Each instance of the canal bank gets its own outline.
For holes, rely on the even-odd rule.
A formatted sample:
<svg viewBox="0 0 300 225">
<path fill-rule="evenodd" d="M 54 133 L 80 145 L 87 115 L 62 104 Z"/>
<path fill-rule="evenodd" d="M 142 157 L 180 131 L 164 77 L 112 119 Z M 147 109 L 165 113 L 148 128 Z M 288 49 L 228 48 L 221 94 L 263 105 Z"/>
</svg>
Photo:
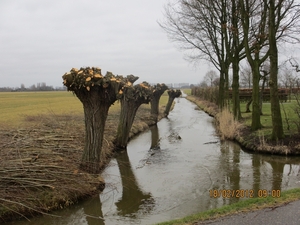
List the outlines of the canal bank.
<svg viewBox="0 0 300 225">
<path fill-rule="evenodd" d="M 0 137 L 2 142 L 0 154 L 0 177 L 1 181 L 0 194 L 0 222 L 23 219 L 29 222 L 33 217 L 43 215 L 51 215 L 54 210 L 62 210 L 99 194 L 103 189 L 105 185 L 103 178 L 98 174 L 89 174 L 78 169 L 84 144 L 84 120 L 83 115 L 50 115 L 41 115 L 31 116 L 28 120 L 25 127 L 14 128 L 8 127 L 3 127 L 0 131 Z M 114 147 L 113 142 L 118 124 L 119 112 L 114 110 L 109 112 L 104 133 L 103 156 L 106 161 L 103 165 L 109 161 Z M 148 129 L 153 123 L 150 116 L 150 109 L 149 105 L 142 105 L 137 112 L 130 134 L 131 138 Z M 159 120 L 164 117 L 163 112 L 166 106 L 160 105 L 160 111 Z"/>
<path fill-rule="evenodd" d="M 167 118 L 163 118 L 157 125 L 135 137 L 129 143 L 127 152 L 122 152 L 112 159 L 109 165 L 102 174 L 106 182 L 106 187 L 100 195 L 86 201 L 54 213 L 55 217 L 44 216 L 40 218 L 35 218 L 29 223 L 19 223 L 23 224 L 83 224 L 94 225 L 103 224 L 107 225 L 114 224 L 153 224 L 187 216 L 196 213 L 218 208 L 247 200 L 247 198 L 226 198 L 210 196 L 216 191 L 229 190 L 251 190 L 255 193 L 259 193 L 259 190 L 288 190 L 299 186 L 299 158 L 254 154 L 243 151 L 240 146 L 232 142 L 220 140 L 215 130 L 214 119 L 202 111 L 197 109 L 196 105 L 183 98 L 178 98 L 174 108 Z"/>
<path fill-rule="evenodd" d="M 300 154 L 300 150 L 299 135 L 297 134 L 292 135 L 288 135 L 283 139 L 279 141 L 275 141 L 267 140 L 263 135 L 259 134 L 259 131 L 255 132 L 251 131 L 250 127 L 245 126 L 241 123 L 239 128 L 236 130 L 235 134 L 228 137 L 226 137 L 226 130 L 222 132 L 219 129 L 220 135 L 224 136 L 228 139 L 234 141 L 238 143 L 242 146 L 244 150 L 251 152 L 266 154 L 282 155 L 299 156 Z M 187 96 L 188 100 L 196 104 L 199 108 L 215 118 L 217 123 L 218 123 L 219 108 L 214 104 L 210 102 L 201 100 L 197 97 L 193 96 Z M 230 121 L 234 121 L 233 119 Z"/>
</svg>

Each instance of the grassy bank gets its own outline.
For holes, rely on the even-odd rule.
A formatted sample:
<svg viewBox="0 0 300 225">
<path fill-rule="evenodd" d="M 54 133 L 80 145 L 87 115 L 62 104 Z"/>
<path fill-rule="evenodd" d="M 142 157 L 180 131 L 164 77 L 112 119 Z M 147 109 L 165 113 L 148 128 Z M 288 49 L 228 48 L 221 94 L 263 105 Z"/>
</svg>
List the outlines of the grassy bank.
<svg viewBox="0 0 300 225">
<path fill-rule="evenodd" d="M 69 92 L 23 92 L 19 93 L 0 93 L 0 112 L 1 116 L 0 121 L 0 222 L 14 218 L 32 216 L 36 214 L 45 213 L 55 209 L 60 209 L 76 203 L 80 200 L 99 193 L 104 187 L 104 182 L 100 175 L 88 174 L 78 169 L 84 146 L 84 118 L 82 105 L 75 95 Z M 112 142 L 116 134 L 120 110 L 120 106 L 117 101 L 110 109 L 105 128 L 102 152 L 103 166 L 109 161 L 113 146 Z M 138 111 L 131 132 L 131 137 L 148 128 L 151 122 L 150 117 L 150 105 L 142 105 Z M 162 113 L 169 97 L 163 94 L 160 103 L 160 112 Z"/>
<path fill-rule="evenodd" d="M 295 102 L 288 103 L 284 103 L 285 105 L 281 107 L 284 127 L 285 138 L 277 141 L 270 140 L 270 136 L 272 131 L 271 112 L 270 103 L 263 103 L 263 114 L 261 117 L 261 121 L 263 128 L 257 131 L 251 131 L 250 124 L 251 126 L 251 113 L 247 113 L 242 109 L 246 108 L 245 103 L 241 103 L 242 116 L 242 120 L 238 122 L 234 120 L 230 112 L 227 109 L 220 113 L 218 108 L 215 104 L 202 100 L 194 96 L 188 96 L 187 98 L 199 106 L 200 108 L 216 118 L 216 122 L 218 126 L 221 138 L 225 138 L 237 141 L 240 144 L 246 149 L 251 151 L 270 154 L 287 155 L 300 155 L 300 135 L 297 128 L 297 116 L 294 111 L 296 104 Z"/>
<path fill-rule="evenodd" d="M 195 103 L 203 110 L 216 118 L 216 122 L 218 125 L 221 138 L 228 138 L 239 142 L 250 150 L 253 151 L 266 153 L 287 154 L 285 148 L 291 148 L 287 151 L 296 151 L 295 144 L 289 145 L 296 140 L 288 136 L 289 135 L 295 135 L 297 137 L 298 130 L 297 132 L 296 126 L 287 128 L 287 124 L 285 124 L 285 133 L 287 133 L 287 137 L 284 141 L 275 143 L 270 142 L 268 143 L 266 139 L 270 133 L 272 126 L 271 122 L 270 105 L 269 103 L 264 104 L 263 111 L 262 121 L 264 128 L 259 131 L 251 133 L 247 127 L 249 127 L 251 123 L 251 113 L 242 113 L 243 119 L 241 123 L 237 122 L 234 122 L 233 118 L 230 112 L 225 110 L 223 113 L 220 113 L 218 108 L 216 105 L 209 102 L 200 100 L 200 99 L 190 95 L 190 90 L 184 90 L 185 93 L 189 95 L 187 99 Z M 221 217 L 242 212 L 252 211 L 270 207 L 277 207 L 286 203 L 300 199 L 300 188 L 281 192 L 281 196 L 278 198 L 274 198 L 270 196 L 263 198 L 251 198 L 229 205 L 184 217 L 184 218 L 160 223 L 157 225 L 192 225 L 202 221 L 211 220 Z M 284 103 L 285 112 L 289 117 L 290 121 L 293 119 L 297 120 L 297 115 L 292 115 L 295 103 L 292 102 L 288 103 Z M 244 103 L 241 103 L 241 107 L 242 111 L 246 107 Z M 296 139 L 298 144 L 300 139 Z M 292 152 L 295 154 L 300 154 L 297 152 Z M 275 152 L 273 149 L 279 149 Z"/>
<path fill-rule="evenodd" d="M 165 222 L 156 225 L 192 225 L 198 222 L 208 220 L 216 219 L 225 216 L 242 212 L 252 211 L 261 209 L 269 207 L 277 207 L 286 203 L 300 199 L 300 189 L 294 189 L 290 190 L 281 192 L 281 197 L 279 198 L 265 197 L 267 198 L 252 198 L 245 200 L 229 205 L 224 206 L 219 208 L 210 210 L 196 214 L 185 217 L 181 219 Z"/>
</svg>

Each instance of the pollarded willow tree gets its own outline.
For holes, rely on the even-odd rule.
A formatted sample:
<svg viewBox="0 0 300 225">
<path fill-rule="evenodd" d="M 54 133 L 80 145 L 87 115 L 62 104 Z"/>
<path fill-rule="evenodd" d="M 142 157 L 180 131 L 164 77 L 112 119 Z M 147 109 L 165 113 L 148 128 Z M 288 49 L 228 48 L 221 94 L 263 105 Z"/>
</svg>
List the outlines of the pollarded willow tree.
<svg viewBox="0 0 300 225">
<path fill-rule="evenodd" d="M 173 102 L 175 98 L 176 98 L 180 97 L 182 93 L 181 92 L 179 89 L 173 90 L 175 89 L 170 89 L 172 90 L 168 90 L 168 94 L 169 98 L 168 97 L 168 102 L 167 104 L 164 112 L 165 116 L 168 116 Z"/>
<path fill-rule="evenodd" d="M 100 169 L 101 153 L 104 131 L 105 124 L 109 108 L 117 99 L 119 92 L 124 84 L 124 78 L 121 76 L 116 76 L 109 72 L 104 76 L 101 73 L 101 69 L 97 67 L 88 67 L 79 69 L 74 68 L 62 76 L 64 85 L 67 87 L 68 91 L 72 91 L 76 95 L 83 105 L 85 121 L 85 145 L 81 161 L 80 168 L 90 173 L 98 173 Z"/>
<path fill-rule="evenodd" d="M 151 86 L 146 82 L 141 83 L 133 86 L 131 82 L 127 82 L 120 91 L 119 94 L 121 94 L 120 101 L 121 105 L 121 109 L 119 122 L 115 144 L 117 150 L 126 150 L 127 146 L 129 135 L 136 113 L 139 107 L 143 104 L 148 104 L 151 99 L 153 90 Z"/>
<path fill-rule="evenodd" d="M 167 86 L 163 83 L 161 84 L 159 83 L 153 86 L 153 96 L 152 96 L 150 104 L 151 104 L 151 118 L 156 124 L 158 120 L 159 110 L 159 102 L 162 95 L 168 88 L 168 86 Z"/>
</svg>

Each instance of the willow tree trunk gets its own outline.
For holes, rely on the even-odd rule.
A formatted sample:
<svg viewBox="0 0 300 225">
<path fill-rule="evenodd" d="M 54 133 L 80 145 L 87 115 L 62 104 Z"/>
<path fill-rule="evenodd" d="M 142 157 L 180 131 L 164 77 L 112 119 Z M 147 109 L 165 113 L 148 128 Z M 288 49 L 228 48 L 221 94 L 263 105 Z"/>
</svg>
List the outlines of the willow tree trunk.
<svg viewBox="0 0 300 225">
<path fill-rule="evenodd" d="M 269 16 L 269 41 L 270 45 L 269 49 L 270 55 L 270 83 L 269 81 L 270 87 L 270 100 L 271 104 L 272 126 L 272 134 L 271 138 L 274 140 L 282 139 L 284 136 L 282 120 L 280 108 L 280 105 L 278 93 L 278 52 L 276 40 L 276 30 L 275 26 L 276 22 L 276 15 L 275 2 L 274 0 L 270 0 L 269 3 L 270 3 Z M 282 3 L 277 3 L 280 4 L 284 4 Z"/>
<path fill-rule="evenodd" d="M 85 92 L 75 93 L 82 103 L 84 108 L 85 124 L 85 145 L 80 166 L 80 168 L 90 173 L 97 173 L 100 171 L 100 167 L 101 151 L 104 133 L 104 129 L 106 120 L 111 102 L 105 100 L 106 92 L 106 89 L 94 87 L 90 92 Z"/>
<path fill-rule="evenodd" d="M 126 150 L 130 131 L 137 111 L 140 105 L 149 103 L 151 99 L 153 91 L 151 85 L 146 82 L 132 86 L 133 85 L 125 85 L 123 89 L 122 97 L 120 99 L 121 105 L 121 109 L 120 116 L 115 144 L 116 150 Z"/>
<path fill-rule="evenodd" d="M 173 102 L 175 98 L 179 97 L 181 95 L 181 91 L 179 90 L 169 90 L 168 93 L 169 97 L 168 102 L 167 104 L 164 112 L 165 116 L 168 116 Z"/>
<path fill-rule="evenodd" d="M 157 94 L 155 96 L 154 94 L 150 102 L 151 106 L 151 119 L 157 123 L 159 112 L 159 103 L 161 95 Z"/>
<path fill-rule="evenodd" d="M 166 116 L 168 116 L 173 102 L 175 98 L 176 97 L 171 97 L 169 96 L 168 102 L 165 109 L 164 114 Z"/>
<path fill-rule="evenodd" d="M 168 87 L 164 85 L 165 86 L 160 86 L 159 89 L 155 89 L 154 91 L 150 102 L 151 106 L 151 118 L 156 124 L 158 120 L 159 110 L 159 102 L 162 95 L 168 88 Z"/>
<path fill-rule="evenodd" d="M 116 140 L 115 143 L 117 150 L 122 150 L 127 148 L 127 146 L 129 135 L 135 116 L 138 109 L 141 104 L 141 103 L 131 100 L 128 101 L 124 99 L 121 99 L 121 109 L 119 123 L 118 127 Z"/>
</svg>

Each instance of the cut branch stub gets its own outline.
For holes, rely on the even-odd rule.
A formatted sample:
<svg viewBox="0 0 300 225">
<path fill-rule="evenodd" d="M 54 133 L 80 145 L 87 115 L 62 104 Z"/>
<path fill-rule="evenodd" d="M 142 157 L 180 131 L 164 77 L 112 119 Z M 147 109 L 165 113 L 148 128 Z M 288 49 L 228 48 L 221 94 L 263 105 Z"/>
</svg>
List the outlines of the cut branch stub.
<svg viewBox="0 0 300 225">
<path fill-rule="evenodd" d="M 89 91 L 95 86 L 101 87 L 103 88 L 107 88 L 111 85 L 116 91 L 116 93 L 118 93 L 120 88 L 121 88 L 122 84 L 124 85 L 124 80 L 123 76 L 116 76 L 111 73 L 112 72 L 107 72 L 105 76 L 104 77 L 101 73 L 101 69 L 98 67 L 88 67 L 84 68 L 80 68 L 79 70 L 75 68 L 73 68 L 62 76 L 63 80 L 63 84 L 67 87 L 68 91 L 71 91 L 76 92 L 76 91 L 85 89 L 85 90 Z"/>
<path fill-rule="evenodd" d="M 168 89 L 168 85 L 167 87 L 164 83 L 160 84 L 159 83 L 153 86 L 153 95 L 151 101 L 151 119 L 155 122 L 153 123 L 157 123 L 158 119 L 159 111 L 159 103 L 161 95 Z"/>
<path fill-rule="evenodd" d="M 132 75 L 127 75 L 127 77 L 125 79 L 133 84 L 135 81 L 139 79 L 139 77 L 137 76 L 135 76 L 131 74 Z"/>
<path fill-rule="evenodd" d="M 177 98 L 181 96 L 181 91 L 178 89 L 175 90 L 173 89 L 169 90 L 168 89 L 168 93 L 169 97 L 168 102 L 166 106 L 165 113 L 164 111 L 165 116 L 168 116 L 170 110 L 173 102 L 175 98 Z"/>
<path fill-rule="evenodd" d="M 169 90 L 168 89 L 168 93 L 169 97 L 176 98 L 181 96 L 181 91 L 178 89 L 175 90 L 173 89 Z"/>
<path fill-rule="evenodd" d="M 153 93 L 156 94 L 154 93 L 159 93 L 159 95 L 163 94 L 167 89 L 168 91 L 168 86 L 163 83 L 159 84 L 161 83 L 157 83 L 157 84 L 153 86 L 153 90 L 154 88 Z"/>
<path fill-rule="evenodd" d="M 121 94 L 120 98 L 125 97 L 123 98 L 127 101 L 133 101 L 140 102 L 140 104 L 148 104 L 150 101 L 152 96 L 153 90 L 150 84 L 146 82 L 141 83 L 133 86 L 131 82 L 127 82 L 122 88 L 119 94 Z"/>
</svg>

